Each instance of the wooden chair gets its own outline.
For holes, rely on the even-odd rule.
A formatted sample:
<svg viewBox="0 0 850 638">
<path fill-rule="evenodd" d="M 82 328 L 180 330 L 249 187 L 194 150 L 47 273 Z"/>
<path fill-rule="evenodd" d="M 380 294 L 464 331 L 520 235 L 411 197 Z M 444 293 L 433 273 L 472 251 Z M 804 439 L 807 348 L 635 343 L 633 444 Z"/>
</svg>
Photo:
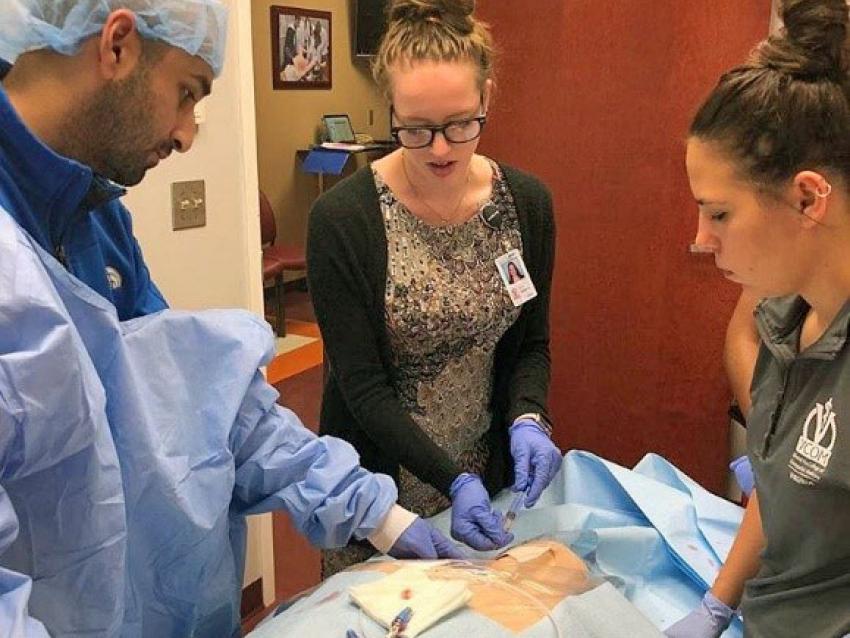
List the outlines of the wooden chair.
<svg viewBox="0 0 850 638">
<path fill-rule="evenodd" d="M 289 244 L 276 244 L 277 232 L 274 211 L 266 195 L 261 190 L 259 194 L 263 274 L 264 282 L 270 279 L 274 279 L 276 310 L 275 314 L 276 332 L 278 336 L 282 337 L 286 335 L 285 324 L 285 314 L 283 300 L 284 286 L 283 273 L 287 271 L 306 271 L 306 258 L 304 248 Z"/>
</svg>

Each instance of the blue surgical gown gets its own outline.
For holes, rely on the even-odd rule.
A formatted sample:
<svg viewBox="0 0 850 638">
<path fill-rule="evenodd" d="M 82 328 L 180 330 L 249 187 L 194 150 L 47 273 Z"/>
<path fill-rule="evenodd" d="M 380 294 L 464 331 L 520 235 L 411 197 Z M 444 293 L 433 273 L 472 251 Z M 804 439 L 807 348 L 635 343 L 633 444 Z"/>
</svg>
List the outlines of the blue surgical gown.
<svg viewBox="0 0 850 638">
<path fill-rule="evenodd" d="M 246 515 L 283 508 L 314 545 L 335 546 L 373 533 L 397 498 L 391 479 L 360 469 L 356 452 L 344 441 L 316 437 L 289 411 L 276 404 L 277 392 L 266 384 L 257 369 L 270 359 L 272 338 L 268 325 L 244 311 L 177 312 L 168 310 L 122 323 L 112 305 L 68 272 L 0 208 L 0 638 L 51 636 L 100 637 L 220 637 L 238 634 Z"/>
</svg>

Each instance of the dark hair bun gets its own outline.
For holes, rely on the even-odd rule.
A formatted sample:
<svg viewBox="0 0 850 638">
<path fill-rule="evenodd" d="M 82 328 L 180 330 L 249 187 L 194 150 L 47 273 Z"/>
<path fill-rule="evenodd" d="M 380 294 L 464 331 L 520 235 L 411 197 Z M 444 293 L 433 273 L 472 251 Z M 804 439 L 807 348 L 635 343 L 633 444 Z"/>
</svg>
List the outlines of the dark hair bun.
<svg viewBox="0 0 850 638">
<path fill-rule="evenodd" d="M 441 22 L 451 27 L 463 35 L 468 35 L 473 31 L 475 23 L 472 17 L 475 7 L 475 0 L 393 0 L 388 9 L 389 21 L 402 21 L 419 22 L 424 21 Z"/>
<path fill-rule="evenodd" d="M 759 47 L 755 54 L 756 62 L 796 77 L 827 78 L 842 83 L 846 83 L 847 65 L 848 6 L 845 0 L 783 0 L 780 11 L 784 26 L 780 36 L 772 36 Z"/>
</svg>

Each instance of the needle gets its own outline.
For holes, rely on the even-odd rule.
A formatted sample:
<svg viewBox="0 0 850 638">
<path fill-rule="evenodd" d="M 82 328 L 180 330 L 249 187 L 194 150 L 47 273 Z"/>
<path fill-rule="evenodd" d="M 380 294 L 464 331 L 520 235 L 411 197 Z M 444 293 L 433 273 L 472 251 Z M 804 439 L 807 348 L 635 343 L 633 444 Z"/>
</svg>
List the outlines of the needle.
<svg viewBox="0 0 850 638">
<path fill-rule="evenodd" d="M 525 492 L 520 492 L 515 495 L 512 501 L 508 511 L 505 516 L 504 527 L 504 532 L 509 532 L 513 525 L 520 509 L 521 509 L 524 501 L 527 495 L 527 491 Z"/>
</svg>

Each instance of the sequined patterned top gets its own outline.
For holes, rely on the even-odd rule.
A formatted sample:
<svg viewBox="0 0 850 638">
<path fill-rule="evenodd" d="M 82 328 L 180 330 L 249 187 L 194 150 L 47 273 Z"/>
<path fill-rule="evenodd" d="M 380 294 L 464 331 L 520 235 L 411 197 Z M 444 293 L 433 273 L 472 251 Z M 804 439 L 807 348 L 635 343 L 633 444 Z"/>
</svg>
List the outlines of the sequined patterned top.
<svg viewBox="0 0 850 638">
<path fill-rule="evenodd" d="M 316 201 L 310 213 L 307 240 L 308 282 L 327 357 L 328 367 L 322 401 L 319 429 L 322 434 L 341 438 L 353 444 L 365 469 L 388 474 L 398 483 L 402 466 L 446 495 L 462 468 L 414 420 L 402 403 L 391 376 L 395 361 L 385 307 L 388 264 L 388 246 L 382 207 L 372 170 L 367 165 L 326 192 Z M 549 300 L 554 260 L 555 230 L 551 196 L 547 188 L 535 177 L 510 166 L 498 164 L 518 218 L 526 271 L 536 286 L 538 296 L 522 305 L 519 316 L 497 344 L 492 369 L 492 417 L 487 439 L 489 458 L 481 479 L 491 493 L 506 486 L 514 479 L 507 429 L 514 418 L 530 411 L 547 415 L 547 397 L 550 376 L 549 333 Z"/>
<path fill-rule="evenodd" d="M 409 411 L 414 421 L 466 471 L 483 472 L 489 452 L 482 438 L 491 425 L 492 370 L 496 345 L 521 312 L 509 299 L 494 260 L 512 248 L 523 248 L 516 208 L 499 167 L 494 162 L 492 197 L 480 206 L 495 205 L 502 214 L 500 228 L 489 227 L 478 214 L 463 224 L 443 227 L 430 226 L 408 210 L 374 170 L 386 235 L 388 256 L 385 301 L 386 320 L 392 354 L 391 378 L 403 406 Z M 399 504 L 428 517 L 450 504 L 437 490 L 401 468 Z"/>
</svg>

